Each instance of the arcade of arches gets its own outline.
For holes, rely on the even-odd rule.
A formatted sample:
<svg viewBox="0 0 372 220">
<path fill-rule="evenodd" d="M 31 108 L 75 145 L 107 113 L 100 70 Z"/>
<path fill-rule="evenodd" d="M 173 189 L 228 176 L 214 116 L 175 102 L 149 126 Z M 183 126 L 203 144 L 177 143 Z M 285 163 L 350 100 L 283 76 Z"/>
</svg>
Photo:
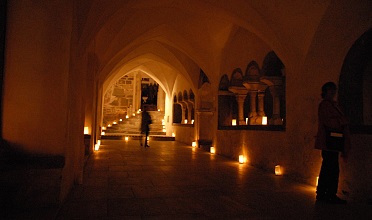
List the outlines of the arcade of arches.
<svg viewBox="0 0 372 220">
<path fill-rule="evenodd" d="M 83 172 L 85 147 L 83 129 L 87 127 L 89 154 L 102 135 L 102 128 L 116 120 L 135 114 L 145 105 L 152 111 L 160 111 L 165 136 L 175 135 L 175 140 L 189 144 L 193 142 L 213 146 L 218 154 L 237 160 L 240 154 L 245 155 L 249 164 L 271 172 L 278 163 L 283 167 L 285 176 L 314 186 L 320 169 L 321 159 L 319 152 L 313 148 L 317 126 L 317 105 L 321 101 L 320 88 L 327 81 L 337 82 L 339 89 L 338 100 L 351 120 L 353 149 L 348 164 L 341 164 L 340 188 L 353 198 L 362 199 L 372 198 L 372 138 L 371 134 L 372 42 L 372 2 L 368 0 L 312 1 L 248 1 L 244 0 L 220 1 L 199 0 L 179 1 L 151 1 L 147 0 L 125 1 L 74 0 L 34 1 L 6 1 L 2 36 L 4 48 L 1 112 L 2 144 L 31 155 L 57 156 L 60 178 L 51 178 L 62 202 L 75 183 L 83 182 Z"/>
</svg>

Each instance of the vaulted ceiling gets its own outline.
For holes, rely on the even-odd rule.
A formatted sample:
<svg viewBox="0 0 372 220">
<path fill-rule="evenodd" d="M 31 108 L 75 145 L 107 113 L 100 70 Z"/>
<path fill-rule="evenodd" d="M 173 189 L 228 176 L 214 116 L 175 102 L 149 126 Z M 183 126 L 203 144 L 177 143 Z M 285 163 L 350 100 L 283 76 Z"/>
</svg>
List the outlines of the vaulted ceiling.
<svg viewBox="0 0 372 220">
<path fill-rule="evenodd" d="M 95 54 L 98 62 L 98 77 L 105 87 L 114 80 L 129 72 L 136 70 L 142 70 L 158 81 L 166 92 L 171 92 L 175 81 L 180 77 L 186 80 L 192 87 L 196 87 L 199 74 L 199 67 L 203 69 L 212 82 L 217 82 L 222 72 L 234 69 L 229 66 L 222 66 L 227 60 L 232 60 L 230 65 L 243 65 L 234 51 L 240 50 L 235 41 L 250 46 L 244 50 L 260 63 L 265 54 L 273 49 L 286 66 L 301 62 L 305 59 L 319 25 L 331 1 L 282 1 L 270 0 L 266 1 L 258 0 L 187 0 L 183 1 L 171 0 L 163 0 L 159 1 L 147 0 L 126 1 L 120 0 L 96 0 L 94 1 L 81 1 L 77 7 L 77 27 L 79 34 L 79 42 L 83 49 Z M 251 60 L 245 60 L 246 64 Z"/>
</svg>

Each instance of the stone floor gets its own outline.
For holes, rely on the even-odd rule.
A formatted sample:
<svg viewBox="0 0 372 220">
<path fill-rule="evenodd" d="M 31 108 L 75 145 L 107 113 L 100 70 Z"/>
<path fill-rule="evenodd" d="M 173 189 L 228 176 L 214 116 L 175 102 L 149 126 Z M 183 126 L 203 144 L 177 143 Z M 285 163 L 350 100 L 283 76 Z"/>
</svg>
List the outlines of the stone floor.
<svg viewBox="0 0 372 220">
<path fill-rule="evenodd" d="M 69 196 L 65 204 L 60 208 L 56 219 L 202 219 L 372 219 L 372 207 L 366 203 L 350 202 L 346 205 L 315 204 L 315 188 L 290 181 L 283 176 L 276 176 L 272 174 L 263 172 L 246 164 L 240 164 L 236 161 L 217 155 L 213 155 L 203 150 L 175 142 L 152 141 L 149 148 L 145 149 L 140 147 L 138 141 L 103 140 L 99 151 L 94 153 L 89 159 L 85 168 L 84 183 L 75 187 Z"/>
</svg>

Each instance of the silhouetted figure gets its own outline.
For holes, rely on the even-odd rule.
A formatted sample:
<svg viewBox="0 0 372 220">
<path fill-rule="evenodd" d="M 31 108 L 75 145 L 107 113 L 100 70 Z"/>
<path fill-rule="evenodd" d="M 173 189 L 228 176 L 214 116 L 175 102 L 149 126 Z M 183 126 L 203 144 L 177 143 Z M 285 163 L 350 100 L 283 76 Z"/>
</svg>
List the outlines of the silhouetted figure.
<svg viewBox="0 0 372 220">
<path fill-rule="evenodd" d="M 145 107 L 142 113 L 141 124 L 141 134 L 144 134 L 145 134 L 145 142 L 144 147 L 151 147 L 147 144 L 148 142 L 147 138 L 148 139 L 150 128 L 149 130 L 149 125 L 153 123 L 152 122 L 151 117 L 147 111 L 146 107 Z M 140 140 L 140 144 L 142 147 L 142 135 L 141 135 Z"/>
<path fill-rule="evenodd" d="M 328 82 L 322 86 L 322 97 L 323 99 L 319 105 L 318 110 L 318 131 L 315 146 L 315 148 L 321 150 L 322 162 L 318 183 L 316 200 L 334 204 L 346 204 L 346 200 L 343 200 L 337 197 L 339 174 L 339 162 L 338 160 L 340 151 L 345 163 L 347 160 L 347 154 L 350 148 L 350 141 L 349 136 L 348 121 L 334 100 L 337 90 L 336 84 L 332 82 Z M 340 146 L 345 146 L 339 150 L 331 147 L 334 145 L 326 140 L 330 140 L 326 136 L 331 137 L 340 138 Z"/>
</svg>

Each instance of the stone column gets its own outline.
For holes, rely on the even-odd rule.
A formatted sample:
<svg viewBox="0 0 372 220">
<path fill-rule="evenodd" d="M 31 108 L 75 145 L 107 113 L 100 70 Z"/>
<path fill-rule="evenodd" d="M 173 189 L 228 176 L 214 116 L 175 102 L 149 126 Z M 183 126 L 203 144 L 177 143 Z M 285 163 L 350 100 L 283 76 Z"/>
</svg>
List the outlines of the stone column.
<svg viewBox="0 0 372 220">
<path fill-rule="evenodd" d="M 157 109 L 160 109 L 160 111 L 164 111 L 165 103 L 165 93 L 163 89 L 159 86 L 158 90 L 157 101 Z"/>
<path fill-rule="evenodd" d="M 280 99 L 279 90 L 278 86 L 270 86 L 269 88 L 271 93 L 273 97 L 273 115 L 271 121 L 270 119 L 271 124 L 276 125 L 281 125 L 282 123 L 282 121 L 280 117 Z"/>
<path fill-rule="evenodd" d="M 236 94 L 236 98 L 238 103 L 238 124 L 241 125 L 245 125 L 244 112 L 244 101 L 246 97 L 246 95 L 238 94 L 237 96 Z"/>
<path fill-rule="evenodd" d="M 188 114 L 188 124 L 191 124 L 192 120 L 192 110 L 194 107 L 193 108 L 193 103 L 189 101 L 187 102 Z"/>
<path fill-rule="evenodd" d="M 262 91 L 258 92 L 258 116 L 265 116 L 264 107 L 264 96 L 265 96 L 264 92 L 260 92 Z"/>
<path fill-rule="evenodd" d="M 257 91 L 249 91 L 250 99 L 250 106 L 249 119 L 249 123 L 250 125 L 254 125 L 257 123 L 255 122 L 256 120 L 257 113 L 256 108 L 256 101 Z"/>
</svg>

